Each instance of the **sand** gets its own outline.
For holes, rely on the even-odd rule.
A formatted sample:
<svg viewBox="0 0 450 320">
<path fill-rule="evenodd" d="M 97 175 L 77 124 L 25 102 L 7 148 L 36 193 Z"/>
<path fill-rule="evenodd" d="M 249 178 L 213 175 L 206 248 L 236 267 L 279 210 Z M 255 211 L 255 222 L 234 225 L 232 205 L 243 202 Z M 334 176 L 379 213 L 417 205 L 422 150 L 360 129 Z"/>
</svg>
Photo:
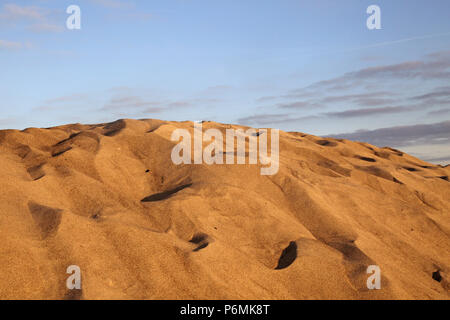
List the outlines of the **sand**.
<svg viewBox="0 0 450 320">
<path fill-rule="evenodd" d="M 94 125 L 75 124 L 44 129 L 0 130 L 0 299 L 450 299 L 450 168 L 427 163 L 395 149 L 377 147 L 364 143 L 318 137 L 296 132 L 280 132 L 280 168 L 275 176 L 260 175 L 260 165 L 174 165 L 169 157 L 175 143 L 169 139 L 175 128 L 193 129 L 193 122 L 168 122 L 157 120 L 119 120 L 113 123 Z M 66 268 L 71 265 L 80 266 L 82 274 L 82 290 L 66 289 Z M 381 272 L 381 290 L 369 290 L 366 285 L 368 265 L 379 265 Z M 239 126 L 207 122 L 202 127 L 223 130 Z"/>
</svg>

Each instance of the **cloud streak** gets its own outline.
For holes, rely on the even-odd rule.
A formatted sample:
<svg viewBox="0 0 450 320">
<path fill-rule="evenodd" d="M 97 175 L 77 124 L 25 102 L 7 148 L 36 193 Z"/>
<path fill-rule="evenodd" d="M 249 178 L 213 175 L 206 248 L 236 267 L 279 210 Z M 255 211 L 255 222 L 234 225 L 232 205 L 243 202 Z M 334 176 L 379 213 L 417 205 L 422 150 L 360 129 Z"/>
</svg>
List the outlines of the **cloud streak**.
<svg viewBox="0 0 450 320">
<path fill-rule="evenodd" d="M 54 16 L 56 12 L 52 10 L 36 6 L 22 6 L 12 3 L 8 3 L 3 5 L 0 11 L 0 23 L 13 28 L 24 24 L 26 30 L 29 30 L 33 32 L 60 32 L 64 31 L 64 25 L 57 22 Z"/>
<path fill-rule="evenodd" d="M 13 41 L 0 40 L 0 50 L 18 50 L 22 49 L 31 48 L 31 44 L 29 43 L 25 43 Z"/>
<path fill-rule="evenodd" d="M 255 115 L 241 118 L 237 119 L 237 123 L 245 125 L 268 125 L 279 124 L 290 123 L 298 121 L 309 120 L 316 118 L 319 118 L 319 116 L 295 116 L 291 114 L 258 114 L 260 115 Z"/>
<path fill-rule="evenodd" d="M 415 106 L 395 106 L 391 107 L 371 108 L 354 109 L 338 112 L 330 112 L 323 114 L 330 117 L 347 118 L 361 117 L 377 115 L 384 114 L 389 114 L 406 112 L 417 109 Z"/>
<path fill-rule="evenodd" d="M 422 144 L 450 144 L 450 121 L 428 124 L 420 124 L 405 126 L 398 126 L 382 128 L 374 130 L 369 130 L 365 131 L 361 130 L 350 133 L 335 134 L 329 135 L 332 137 L 367 142 L 381 147 L 386 146 L 400 147 L 411 146 Z"/>
<path fill-rule="evenodd" d="M 322 119 L 324 121 L 337 118 L 342 119 L 376 117 L 373 119 L 378 120 L 390 115 L 403 113 L 407 114 L 415 112 L 417 116 L 420 112 L 425 117 L 435 117 L 448 115 L 448 106 L 450 106 L 450 86 L 441 84 L 450 81 L 450 51 L 442 51 L 426 55 L 419 59 L 393 64 L 387 64 L 368 67 L 345 73 L 336 77 L 318 81 L 302 87 L 291 89 L 284 94 L 263 96 L 255 100 L 257 104 L 268 104 L 260 109 L 267 110 L 263 113 L 240 118 L 237 120 L 255 124 L 270 124 L 291 123 L 300 120 Z M 311 110 L 316 114 L 311 115 Z M 434 85 L 434 89 L 429 88 Z"/>
</svg>

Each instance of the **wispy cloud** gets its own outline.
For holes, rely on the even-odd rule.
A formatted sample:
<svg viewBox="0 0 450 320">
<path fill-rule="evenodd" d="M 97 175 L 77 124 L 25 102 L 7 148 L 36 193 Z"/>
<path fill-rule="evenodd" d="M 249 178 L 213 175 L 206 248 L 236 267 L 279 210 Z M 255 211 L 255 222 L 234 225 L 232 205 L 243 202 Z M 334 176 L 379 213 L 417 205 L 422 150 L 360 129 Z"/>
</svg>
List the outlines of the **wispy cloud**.
<svg viewBox="0 0 450 320">
<path fill-rule="evenodd" d="M 379 146 L 392 146 L 396 147 L 411 146 L 422 144 L 450 144 L 450 121 L 445 121 L 443 122 L 428 124 L 420 124 L 405 126 L 398 126 L 382 128 L 374 130 L 361 130 L 349 133 L 335 134 L 329 135 L 332 137 L 368 142 L 368 143 Z"/>
<path fill-rule="evenodd" d="M 343 111 L 335 112 L 331 112 L 325 113 L 325 115 L 331 117 L 346 118 L 361 117 L 377 115 L 386 114 L 391 114 L 396 113 L 407 112 L 415 109 L 415 106 L 391 106 L 393 107 L 370 108 L 354 109 Z"/>
<path fill-rule="evenodd" d="M 45 23 L 40 23 L 34 24 L 29 26 L 28 29 L 29 30 L 33 32 L 39 33 L 54 32 L 62 32 L 65 30 L 63 26 L 61 25 L 44 22 Z"/>
<path fill-rule="evenodd" d="M 30 48 L 33 46 L 31 44 L 27 42 L 27 43 L 12 41 L 0 40 L 0 50 L 16 50 Z"/>
<path fill-rule="evenodd" d="M 290 109 L 300 109 L 313 108 L 320 107 L 320 105 L 316 103 L 307 101 L 295 101 L 293 102 L 277 104 L 279 108 Z"/>
<path fill-rule="evenodd" d="M 436 90 L 426 94 L 413 97 L 412 99 L 417 100 L 422 100 L 434 98 L 449 97 L 450 97 L 450 87 L 441 87 Z"/>
<path fill-rule="evenodd" d="M 371 45 L 363 46 L 358 47 L 349 49 L 348 51 L 351 51 L 365 49 L 380 47 L 382 47 L 396 44 L 414 41 L 427 39 L 443 37 L 447 37 L 450 36 L 450 32 L 445 32 L 447 33 L 440 33 L 425 35 L 413 37 L 406 38 L 395 40 L 376 43 Z"/>
<path fill-rule="evenodd" d="M 0 23 L 4 26 L 12 27 L 14 28 L 20 26 L 33 32 L 59 32 L 64 31 L 64 25 L 57 20 L 56 16 L 57 12 L 54 10 L 36 6 L 22 6 L 12 3 L 8 3 L 3 5 L 0 11 Z"/>
<path fill-rule="evenodd" d="M 139 96 L 128 95 L 128 96 L 113 97 L 100 109 L 107 110 L 137 108 L 145 108 L 162 105 L 163 102 L 159 101 L 153 101 L 145 100 Z"/>
<path fill-rule="evenodd" d="M 192 105 L 190 101 L 168 101 L 163 99 L 157 100 L 159 99 L 150 100 L 137 95 L 120 95 L 111 98 L 103 107 L 98 110 L 103 111 L 109 111 L 122 112 L 126 110 L 131 111 L 145 113 L 158 113 L 175 109 L 179 108 L 188 107 Z"/>
<path fill-rule="evenodd" d="M 83 101 L 89 97 L 87 94 L 78 93 L 76 94 L 62 96 L 55 98 L 49 99 L 44 102 L 47 104 L 63 103 L 72 102 L 76 102 Z"/>
<path fill-rule="evenodd" d="M 3 5 L 2 11 L 0 13 L 0 18 L 4 21 L 15 21 L 23 19 L 28 20 L 45 20 L 49 13 L 49 10 L 44 9 L 36 6 L 21 6 L 13 3 L 9 3 Z"/>
<path fill-rule="evenodd" d="M 286 123 L 292 122 L 298 119 L 357 118 L 372 116 L 382 117 L 397 113 L 422 112 L 423 116 L 438 116 L 447 114 L 447 108 L 450 104 L 450 87 L 441 84 L 450 81 L 450 51 L 441 51 L 424 56 L 420 59 L 393 64 L 388 64 L 368 67 L 345 73 L 336 77 L 315 82 L 305 86 L 288 90 L 285 94 L 263 96 L 255 101 L 259 104 L 267 104 L 259 109 L 264 110 L 263 114 L 278 114 L 277 110 L 290 110 L 289 114 L 282 117 L 273 118 L 273 123 L 282 121 Z M 239 119 L 259 123 L 269 123 L 270 118 L 251 116 L 247 118 L 243 117 Z M 426 80 L 427 85 L 418 85 Z M 410 90 L 414 90 L 414 95 L 409 94 Z M 434 89 L 428 88 L 434 84 Z M 316 112 L 311 117 L 311 111 Z"/>
<path fill-rule="evenodd" d="M 332 90 L 336 88 L 357 88 L 369 84 L 368 81 L 375 81 L 400 80 L 408 79 L 431 80 L 439 80 L 450 79 L 450 51 L 444 51 L 425 56 L 423 60 L 408 61 L 400 63 L 387 65 L 383 65 L 364 68 L 356 71 L 348 72 L 340 76 L 333 78 L 316 82 L 302 88 L 291 90 L 290 95 L 307 95 L 318 90 Z"/>
<path fill-rule="evenodd" d="M 443 108 L 441 109 L 440 109 L 428 112 L 428 115 L 433 116 L 438 116 L 449 115 L 450 113 L 450 108 Z"/>
<path fill-rule="evenodd" d="M 235 121 L 240 124 L 247 125 L 264 125 L 283 124 L 319 118 L 319 116 L 297 116 L 290 114 L 259 114 L 251 116 L 239 118 Z"/>
<path fill-rule="evenodd" d="M 61 111 L 65 111 L 69 109 L 67 107 L 73 108 L 75 105 L 76 109 L 81 107 L 88 106 L 92 103 L 93 99 L 91 95 L 84 93 L 77 93 L 73 94 L 67 95 L 53 98 L 45 100 L 42 104 L 37 106 L 32 109 L 34 111 L 45 112 L 58 110 Z"/>
</svg>

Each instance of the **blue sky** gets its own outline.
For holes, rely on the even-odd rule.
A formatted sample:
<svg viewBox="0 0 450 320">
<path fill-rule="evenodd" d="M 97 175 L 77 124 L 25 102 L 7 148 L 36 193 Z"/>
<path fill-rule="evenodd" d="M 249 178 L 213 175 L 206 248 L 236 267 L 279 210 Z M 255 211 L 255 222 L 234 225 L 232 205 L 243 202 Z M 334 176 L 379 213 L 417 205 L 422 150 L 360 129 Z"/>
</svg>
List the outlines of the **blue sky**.
<svg viewBox="0 0 450 320">
<path fill-rule="evenodd" d="M 440 163 L 450 163 L 450 2 L 446 0 L 370 0 L 318 0 L 242 1 L 190 0 L 141 1 L 107 0 L 42 0 L 16 1 L 0 0 L 0 128 L 45 127 L 67 123 L 98 123 L 124 118 L 156 118 L 168 120 L 208 120 L 249 125 L 256 127 L 274 127 L 289 131 L 298 131 L 319 135 L 333 135 L 396 147 L 428 160 Z M 66 25 L 66 9 L 71 3 L 81 7 L 81 30 L 67 30 Z M 367 7 L 373 3 L 381 8 L 381 30 L 370 30 L 366 27 Z"/>
</svg>

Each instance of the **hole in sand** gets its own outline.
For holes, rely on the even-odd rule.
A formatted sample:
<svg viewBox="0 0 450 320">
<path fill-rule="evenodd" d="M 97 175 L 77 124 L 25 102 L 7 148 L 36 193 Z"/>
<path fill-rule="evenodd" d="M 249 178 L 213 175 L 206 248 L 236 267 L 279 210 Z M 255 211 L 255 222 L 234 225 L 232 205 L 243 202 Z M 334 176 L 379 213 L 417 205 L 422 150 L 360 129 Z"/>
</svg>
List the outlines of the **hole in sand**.
<svg viewBox="0 0 450 320">
<path fill-rule="evenodd" d="M 449 177 L 447 176 L 442 176 L 438 178 L 442 179 L 446 181 L 449 181 Z"/>
<path fill-rule="evenodd" d="M 278 264 L 275 270 L 278 270 L 283 269 L 288 267 L 294 262 L 297 257 L 297 245 L 295 241 L 291 241 L 288 247 L 284 249 L 279 259 Z"/>
<path fill-rule="evenodd" d="M 202 233 L 196 233 L 192 238 L 192 239 L 188 242 L 199 245 L 194 249 L 193 248 L 193 252 L 196 252 L 207 247 L 209 244 L 208 240 L 207 242 L 208 236 L 209 235 Z"/>
<path fill-rule="evenodd" d="M 210 244 L 207 242 L 206 242 L 200 245 L 196 248 L 192 251 L 195 252 L 196 252 L 205 248 Z"/>
<path fill-rule="evenodd" d="M 314 142 L 317 144 L 323 146 L 332 147 L 337 146 L 337 143 L 333 141 L 325 140 L 319 140 Z"/>
<path fill-rule="evenodd" d="M 357 158 L 364 161 L 369 162 L 376 162 L 376 160 L 372 158 L 368 157 L 360 156 L 356 156 L 356 158 Z"/>
<path fill-rule="evenodd" d="M 192 183 L 188 184 L 182 185 L 173 189 L 159 193 L 151 195 L 141 200 L 143 202 L 152 202 L 164 200 L 169 198 L 174 194 L 182 190 L 191 186 L 193 184 Z"/>
<path fill-rule="evenodd" d="M 432 273 L 432 279 L 438 282 L 441 282 L 442 281 L 442 277 L 440 273 L 440 270 L 438 270 Z"/>
<path fill-rule="evenodd" d="M 411 172 L 415 172 L 420 171 L 418 169 L 411 167 L 404 167 L 404 169 Z"/>
<path fill-rule="evenodd" d="M 188 241 L 195 244 L 198 244 L 206 240 L 208 236 L 206 234 L 200 233 L 198 233 L 194 235 L 191 240 Z"/>
<path fill-rule="evenodd" d="M 99 213 L 95 213 L 97 214 L 93 214 L 90 218 L 94 220 L 98 220 L 101 219 L 101 214 Z"/>
</svg>

